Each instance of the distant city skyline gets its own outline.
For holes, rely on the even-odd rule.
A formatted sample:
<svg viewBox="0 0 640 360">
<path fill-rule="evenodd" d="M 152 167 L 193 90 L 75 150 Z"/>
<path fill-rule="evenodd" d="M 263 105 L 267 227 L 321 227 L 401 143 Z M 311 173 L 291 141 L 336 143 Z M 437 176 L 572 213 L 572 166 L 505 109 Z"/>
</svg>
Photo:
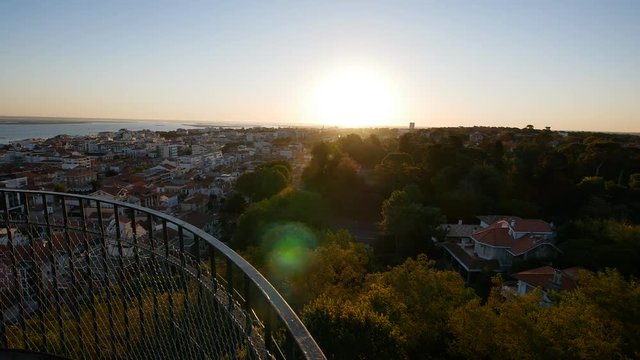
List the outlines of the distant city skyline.
<svg viewBox="0 0 640 360">
<path fill-rule="evenodd" d="M 145 119 L 262 124 L 311 124 L 333 126 L 405 126 L 414 121 L 417 127 L 468 126 L 550 127 L 559 130 L 640 132 L 640 1 L 405 1 L 303 2 L 299 1 L 257 2 L 214 2 L 124 1 L 92 2 L 70 1 L 49 2 L 24 0 L 0 2 L 0 115 L 129 119 Z"/>
</svg>

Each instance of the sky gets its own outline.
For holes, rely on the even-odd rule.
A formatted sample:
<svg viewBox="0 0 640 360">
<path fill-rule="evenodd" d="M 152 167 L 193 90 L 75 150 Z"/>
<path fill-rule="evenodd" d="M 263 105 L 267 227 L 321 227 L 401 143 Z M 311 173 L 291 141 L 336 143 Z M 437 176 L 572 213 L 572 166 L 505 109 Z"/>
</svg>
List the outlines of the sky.
<svg viewBox="0 0 640 360">
<path fill-rule="evenodd" d="M 354 123 L 341 118 L 367 107 L 366 116 L 384 113 L 373 125 L 405 126 L 412 121 L 419 127 L 446 126 L 549 126 L 553 129 L 640 132 L 640 1 L 543 0 L 393 1 L 65 1 L 0 0 L 0 115 L 184 120 L 262 124 L 288 124 L 367 125 L 365 120 Z M 350 69 L 363 69 L 363 76 L 351 76 Z M 338 118 L 319 118 L 321 112 Z"/>
</svg>

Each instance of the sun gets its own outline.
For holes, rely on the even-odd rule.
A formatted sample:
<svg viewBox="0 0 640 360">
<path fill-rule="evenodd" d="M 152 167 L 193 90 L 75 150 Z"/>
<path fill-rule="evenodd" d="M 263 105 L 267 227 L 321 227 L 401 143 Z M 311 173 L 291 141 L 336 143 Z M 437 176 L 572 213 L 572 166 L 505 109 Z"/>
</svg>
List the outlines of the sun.
<svg viewBox="0 0 640 360">
<path fill-rule="evenodd" d="M 371 127 L 387 125 L 393 122 L 395 113 L 395 103 L 394 96 L 390 86 L 380 72 L 364 66 L 350 66 L 334 70 L 329 72 L 318 81 L 313 96 L 312 112 L 316 122 L 325 125 L 345 127 Z"/>
</svg>

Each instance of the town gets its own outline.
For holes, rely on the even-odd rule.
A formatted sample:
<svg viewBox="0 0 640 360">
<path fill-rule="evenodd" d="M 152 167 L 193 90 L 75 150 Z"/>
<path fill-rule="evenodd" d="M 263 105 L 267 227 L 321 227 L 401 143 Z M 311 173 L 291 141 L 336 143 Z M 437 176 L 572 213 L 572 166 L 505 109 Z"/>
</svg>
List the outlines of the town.
<svg viewBox="0 0 640 360">
<path fill-rule="evenodd" d="M 84 194 L 102 199 L 116 200 L 151 208 L 193 223 L 199 223 L 194 216 L 207 210 L 211 211 L 218 202 L 228 194 L 239 175 L 265 162 L 276 160 L 287 160 L 300 171 L 306 159 L 305 144 L 320 139 L 321 133 L 298 129 L 260 129 L 240 130 L 217 128 L 219 129 L 181 130 L 161 134 L 149 131 L 131 131 L 124 129 L 117 132 L 106 132 L 91 136 L 75 136 L 61 135 L 51 139 L 29 139 L 13 142 L 0 151 L 1 186 L 9 188 L 56 191 Z M 21 205 L 10 200 L 10 210 Z"/>
</svg>

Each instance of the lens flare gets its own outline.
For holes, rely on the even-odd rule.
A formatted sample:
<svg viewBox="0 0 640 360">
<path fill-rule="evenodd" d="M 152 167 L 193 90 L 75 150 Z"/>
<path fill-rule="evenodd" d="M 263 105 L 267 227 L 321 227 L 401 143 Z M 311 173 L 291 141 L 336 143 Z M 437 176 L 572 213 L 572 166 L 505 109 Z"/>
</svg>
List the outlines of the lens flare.
<svg viewBox="0 0 640 360">
<path fill-rule="evenodd" d="M 263 248 L 270 249 L 269 262 L 272 272 L 284 276 L 297 274 L 304 271 L 308 263 L 310 252 L 317 244 L 317 238 L 308 227 L 301 223 L 293 223 L 290 222 L 274 224 L 268 228 L 263 237 Z"/>
</svg>

